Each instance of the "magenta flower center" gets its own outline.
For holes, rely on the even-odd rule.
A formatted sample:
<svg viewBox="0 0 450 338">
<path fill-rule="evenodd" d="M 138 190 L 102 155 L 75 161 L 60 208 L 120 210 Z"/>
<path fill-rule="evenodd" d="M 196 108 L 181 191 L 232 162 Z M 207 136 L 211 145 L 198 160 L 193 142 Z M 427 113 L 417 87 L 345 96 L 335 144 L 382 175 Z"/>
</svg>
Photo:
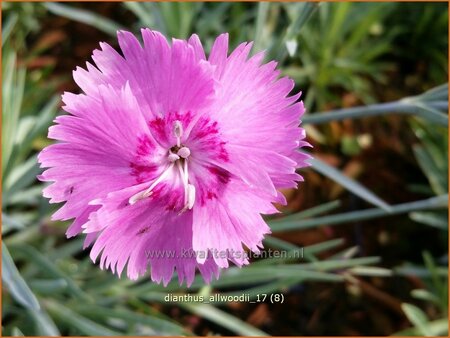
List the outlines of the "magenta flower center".
<svg viewBox="0 0 450 338">
<path fill-rule="evenodd" d="M 189 210 L 193 208 L 195 202 L 196 190 L 194 185 L 189 182 L 189 167 L 188 163 L 191 152 L 189 148 L 181 143 L 181 139 L 183 135 L 183 128 L 182 123 L 178 120 L 176 120 L 173 125 L 173 134 L 176 139 L 176 144 L 169 149 L 167 155 L 168 164 L 164 171 L 155 179 L 148 188 L 137 193 L 130 197 L 129 202 L 131 205 L 142 199 L 143 199 L 152 195 L 155 188 L 168 177 L 175 167 L 179 174 L 183 185 L 184 195 L 184 207 L 180 210 L 180 214 L 187 210 Z"/>
</svg>

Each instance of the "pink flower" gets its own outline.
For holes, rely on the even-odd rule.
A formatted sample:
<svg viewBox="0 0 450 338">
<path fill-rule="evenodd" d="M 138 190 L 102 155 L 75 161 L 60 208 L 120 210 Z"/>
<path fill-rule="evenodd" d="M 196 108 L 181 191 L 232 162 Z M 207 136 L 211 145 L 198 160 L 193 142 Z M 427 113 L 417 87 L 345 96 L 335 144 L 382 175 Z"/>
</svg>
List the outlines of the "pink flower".
<svg viewBox="0 0 450 338">
<path fill-rule="evenodd" d="M 145 28 L 142 32 L 143 47 L 130 32 L 118 32 L 118 39 L 123 56 L 106 43 L 100 43 L 101 49 L 92 53 L 97 68 L 87 62 L 87 70 L 76 68 L 73 77 L 85 94 L 63 93 L 64 108 L 70 115 L 58 116 L 47 137 L 60 141 L 45 148 L 39 155 L 40 166 L 48 168 L 39 178 L 44 181 L 54 181 L 43 193 L 53 203 L 66 202 L 52 217 L 56 220 L 74 219 L 66 234 L 69 238 L 82 232 L 87 234 L 85 247 L 93 243 L 90 255 L 93 261 L 100 257 L 100 268 L 108 268 L 120 275 L 125 267 L 129 278 L 136 279 L 150 267 L 152 280 L 167 285 L 176 269 L 180 285 L 184 280 L 191 285 L 197 268 L 207 283 L 231 262 L 239 266 L 249 263 L 243 247 L 259 253 L 264 235 L 271 232 L 261 215 L 277 213 L 273 203 L 287 203 L 278 189 L 295 187 L 302 178 L 295 169 L 305 167 L 308 156 L 297 150 L 306 145 L 304 129 L 298 127 L 304 110 L 300 95 L 288 96 L 295 84 L 291 79 L 279 77 L 275 61 L 262 65 L 263 52 L 248 58 L 252 43 L 242 43 L 228 57 L 228 34 L 222 34 L 215 41 L 208 59 L 197 35 L 192 35 L 188 41 L 173 39 L 171 46 L 160 33 Z"/>
</svg>

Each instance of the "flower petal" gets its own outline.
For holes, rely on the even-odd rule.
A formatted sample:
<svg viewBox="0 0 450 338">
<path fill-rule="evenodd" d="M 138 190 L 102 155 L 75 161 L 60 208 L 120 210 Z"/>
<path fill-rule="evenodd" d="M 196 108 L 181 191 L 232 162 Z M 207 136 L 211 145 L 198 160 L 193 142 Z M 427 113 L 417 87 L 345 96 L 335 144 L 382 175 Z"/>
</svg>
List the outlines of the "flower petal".
<svg viewBox="0 0 450 338">
<path fill-rule="evenodd" d="M 209 282 L 213 275 L 218 275 L 218 267 L 211 258 L 206 259 L 203 265 L 199 265 L 196 261 L 196 257 L 192 253 L 192 212 L 186 212 L 182 214 L 175 213 L 166 208 L 165 199 L 145 199 L 133 205 L 127 203 L 129 197 L 139 191 L 143 186 L 139 185 L 112 193 L 100 201 L 101 207 L 91 218 L 89 227 L 93 227 L 102 230 L 91 251 L 91 257 L 94 262 L 100 255 L 100 267 L 110 269 L 120 275 L 128 262 L 127 275 L 130 279 L 135 279 L 144 274 L 148 266 L 151 266 L 151 277 L 153 281 L 167 285 L 176 270 L 181 284 L 185 279 L 188 286 L 194 280 L 196 266 L 199 269 L 205 281 Z"/>
<path fill-rule="evenodd" d="M 239 266 L 241 266 L 248 263 L 243 246 L 244 245 L 254 252 L 259 252 L 264 235 L 270 233 L 270 229 L 261 217 L 260 213 L 269 214 L 278 212 L 269 201 L 260 197 L 252 191 L 244 184 L 238 180 L 230 180 L 220 199 L 213 199 L 203 206 L 199 205 L 193 209 L 193 249 L 197 252 L 211 252 L 217 265 L 223 268 L 228 267 L 228 260 L 232 261 Z M 197 261 L 202 264 L 205 260 L 199 257 Z"/>
</svg>

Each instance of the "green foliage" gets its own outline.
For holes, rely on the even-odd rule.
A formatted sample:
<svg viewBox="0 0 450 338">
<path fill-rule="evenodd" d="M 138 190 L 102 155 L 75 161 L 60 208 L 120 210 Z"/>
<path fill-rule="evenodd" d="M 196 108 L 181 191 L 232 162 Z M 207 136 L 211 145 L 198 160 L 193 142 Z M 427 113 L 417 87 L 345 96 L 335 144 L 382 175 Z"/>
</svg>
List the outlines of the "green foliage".
<svg viewBox="0 0 450 338">
<path fill-rule="evenodd" d="M 304 117 L 303 124 L 320 124 L 347 119 L 351 119 L 390 114 L 394 113 L 398 114 L 415 115 L 420 117 L 425 120 L 448 127 L 448 83 L 431 89 L 420 95 L 404 98 L 396 101 L 376 104 L 365 106 L 334 110 L 323 113 L 316 113 Z"/>
<path fill-rule="evenodd" d="M 123 29 L 123 27 L 115 22 L 96 14 L 90 11 L 85 10 L 77 9 L 72 6 L 63 5 L 63 4 L 49 2 L 44 4 L 45 8 L 54 14 L 74 20 L 85 24 L 94 26 L 98 29 L 110 35 L 115 36 L 117 31 Z"/>
<path fill-rule="evenodd" d="M 438 307 L 440 318 L 436 319 L 430 318 L 422 309 L 415 305 L 408 303 L 403 303 L 402 308 L 406 316 L 414 327 L 397 333 L 394 335 L 435 336 L 444 336 L 448 335 L 448 271 L 444 279 L 442 278 L 431 256 L 427 251 L 423 253 L 425 265 L 429 273 L 430 280 L 427 282 L 428 289 L 416 289 L 411 292 L 412 297 L 418 300 Z"/>
<path fill-rule="evenodd" d="M 384 74 L 388 66 L 385 62 L 381 61 L 381 57 L 388 53 L 392 46 L 392 40 L 398 32 L 396 28 L 387 30 L 383 25 L 383 21 L 394 8 L 390 4 L 382 3 L 353 3 L 345 2 L 340 4 L 321 3 L 318 12 L 304 28 L 301 35 L 297 37 L 299 46 L 298 53 L 295 57 L 299 64 L 286 67 L 285 72 L 296 80 L 300 87 L 308 86 L 306 106 L 310 108 L 314 107 L 318 110 L 322 110 L 328 105 L 339 105 L 340 101 L 337 90 L 344 90 L 357 95 L 359 99 L 366 103 L 374 102 L 371 80 L 386 83 L 387 79 Z"/>
<path fill-rule="evenodd" d="M 288 292 L 295 286 L 306 283 L 339 283 L 363 276 L 388 278 L 392 275 L 414 275 L 427 281 L 427 289 L 413 291 L 414 297 L 438 307 L 442 318 L 447 317 L 447 288 L 441 277 L 449 272 L 436 264 L 437 259 L 424 253 L 424 266 L 408 265 L 391 269 L 385 268 L 379 257 L 353 257 L 359 247 L 343 248 L 345 242 L 341 237 L 302 248 L 288 241 L 272 236 L 265 238 L 265 247 L 288 252 L 286 257 L 261 258 L 243 269 L 233 267 L 224 271 L 220 279 L 206 286 L 198 275 L 189 291 L 174 280 L 165 287 L 151 283 L 146 277 L 136 281 L 121 279 L 97 268 L 82 250 L 82 239 L 66 240 L 63 234 L 67 224 L 48 221 L 55 208 L 41 197 L 43 185 L 34 179 L 40 171 L 36 163 L 36 153 L 47 144 L 46 132 L 58 110 L 59 103 L 55 83 L 48 81 L 52 68 L 30 70 L 22 60 L 38 56 L 29 54 L 26 37 L 39 32 L 41 19 L 51 14 L 90 25 L 111 36 L 119 29 L 126 28 L 136 32 L 144 26 L 160 30 L 167 36 L 185 38 L 194 32 L 200 35 L 208 50 L 217 34 L 228 30 L 233 48 L 241 40 L 255 40 L 254 50 L 268 49 L 268 57 L 277 59 L 284 74 L 292 76 L 300 88 L 308 88 L 307 105 L 320 111 L 330 106 L 341 107 L 341 93 L 350 92 L 369 105 L 306 115 L 303 122 L 310 125 L 400 113 L 410 122 L 418 141 L 412 151 L 429 184 L 411 187 L 413 191 L 425 193 L 425 199 L 390 206 L 363 185 L 337 169 L 315 158 L 311 168 L 376 207 L 362 210 L 335 212 L 344 205 L 338 200 L 328 201 L 303 211 L 268 220 L 274 233 L 356 222 L 393 215 L 408 214 L 412 220 L 448 231 L 447 207 L 448 203 L 448 114 L 448 85 L 443 85 L 420 95 L 380 104 L 373 83 L 387 83 L 389 66 L 384 57 L 392 51 L 393 41 L 411 31 L 411 18 L 417 17 L 420 29 L 414 31 L 416 42 L 427 37 L 426 46 L 432 50 L 428 59 L 438 62 L 431 78 L 439 78 L 435 73 L 446 71 L 439 48 L 443 45 L 443 16 L 430 5 L 423 16 L 416 8 L 405 23 L 389 24 L 403 6 L 397 4 L 343 3 L 180 3 L 126 2 L 119 6 L 135 20 L 131 28 L 75 4 L 47 3 L 3 3 L 2 60 L 2 169 L 3 179 L 2 230 L 4 241 L 2 248 L 3 304 L 3 335 L 189 335 L 193 333 L 163 313 L 160 306 L 168 305 L 164 298 L 168 292 L 179 294 L 190 293 L 207 297 L 217 292 L 230 295 Z M 171 305 L 214 323 L 218 334 L 222 328 L 239 335 L 264 335 L 268 334 L 227 312 L 224 301 L 211 304 L 177 303 Z M 416 305 L 404 304 L 403 309 L 414 327 L 408 334 L 444 334 L 446 320 L 431 318 Z M 332 257 L 323 254 L 336 249 L 342 250 Z M 295 258 L 294 253 L 302 253 L 302 258 Z M 425 29 L 432 24 L 432 34 Z M 415 55 L 401 56 L 415 59 Z"/>
<path fill-rule="evenodd" d="M 448 129 L 423 122 L 425 121 L 412 120 L 411 125 L 416 135 L 420 141 L 420 144 L 414 145 L 413 151 L 419 166 L 428 180 L 429 185 L 416 185 L 410 188 L 414 190 L 423 192 L 429 195 L 436 195 L 448 193 L 448 163 L 447 159 L 448 153 Z M 448 212 L 443 211 L 425 212 L 414 211 L 410 213 L 410 218 L 418 222 L 435 227 L 443 230 L 448 231 Z M 443 235 L 447 238 L 447 232 Z"/>
<path fill-rule="evenodd" d="M 410 303 L 402 303 L 402 309 L 414 328 L 397 333 L 397 335 L 408 335 L 427 336 L 448 335 L 448 269 L 445 268 L 444 279 L 440 273 L 433 257 L 429 252 L 423 252 L 424 267 L 428 272 L 427 289 L 415 289 L 411 293 L 414 298 L 433 305 L 439 309 L 439 319 L 431 318 L 420 308 Z M 420 142 L 414 146 L 413 151 L 419 166 L 428 180 L 429 185 L 415 185 L 410 189 L 430 195 L 448 194 L 448 128 L 440 127 L 421 120 L 411 120 L 410 124 Z M 415 210 L 408 214 L 412 220 L 441 230 L 443 240 L 447 242 L 448 234 L 448 210 L 423 211 Z M 436 98 L 436 92 L 431 94 L 431 99 Z M 437 96 L 439 100 L 439 92 Z"/>
<path fill-rule="evenodd" d="M 26 48 L 26 37 L 31 33 L 38 32 L 41 27 L 40 24 L 40 20 L 45 14 L 45 9 L 30 2 L 6 2 L 1 3 L 2 12 L 5 19 L 2 28 L 2 47 L 8 41 L 16 50 Z M 13 37 L 9 39 L 12 31 L 14 31 Z"/>
<path fill-rule="evenodd" d="M 448 59 L 443 51 L 448 49 L 448 38 L 439 33 L 448 28 L 448 6 L 444 3 L 436 3 L 432 6 L 428 6 L 418 3 L 407 3 L 396 8 L 385 24 L 388 26 L 396 25 L 402 28 L 395 41 L 396 48 L 391 51 L 404 60 L 403 67 L 421 67 L 426 64 L 429 68 L 428 71 L 420 75 L 425 77 L 425 84 L 422 77 L 422 87 L 429 81 L 438 82 L 446 81 L 448 69 Z M 414 53 L 406 52 L 414 49 Z M 413 81 L 420 81 L 416 77 Z M 408 27 L 414 27 L 414 29 L 408 29 Z"/>
</svg>

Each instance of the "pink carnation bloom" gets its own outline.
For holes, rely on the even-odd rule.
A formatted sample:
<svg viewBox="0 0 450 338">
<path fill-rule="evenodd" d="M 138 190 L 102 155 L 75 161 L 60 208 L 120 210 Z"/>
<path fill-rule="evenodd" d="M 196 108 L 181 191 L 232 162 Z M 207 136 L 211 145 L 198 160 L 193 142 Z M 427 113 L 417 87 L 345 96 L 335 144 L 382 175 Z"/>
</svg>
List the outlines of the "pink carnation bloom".
<svg viewBox="0 0 450 338">
<path fill-rule="evenodd" d="M 78 67 L 72 75 L 84 94 L 63 93 L 64 108 L 70 115 L 58 116 L 47 137 L 60 141 L 45 148 L 39 155 L 41 166 L 47 168 L 39 178 L 43 181 L 53 181 L 42 193 L 53 203 L 66 202 L 53 216 L 54 221 L 74 219 L 66 234 L 68 238 L 86 232 L 85 248 L 93 243 L 90 255 L 94 262 L 99 258 L 101 268 L 109 268 L 120 276 L 125 267 L 129 278 L 136 279 L 150 267 L 152 280 L 167 285 L 176 269 L 180 285 L 185 279 L 188 286 L 193 283 L 196 267 L 207 283 L 232 261 L 238 267 L 249 263 L 243 247 L 259 253 L 264 236 L 271 231 L 260 214 L 277 213 L 273 203 L 286 204 L 286 199 L 277 189 L 295 187 L 302 178 L 295 170 L 307 165 L 308 156 L 297 150 L 306 145 L 304 129 L 298 127 L 304 110 L 303 103 L 298 101 L 300 94 L 288 96 L 295 84 L 291 79 L 279 77 L 275 62 L 262 64 L 264 53 L 248 58 L 252 43 L 242 43 L 228 56 L 228 34 L 222 34 L 215 41 L 208 59 L 197 35 L 192 35 L 188 41 L 173 39 L 171 46 L 159 32 L 143 29 L 143 45 L 129 32 L 119 31 L 118 40 L 123 56 L 106 43 L 100 43 L 101 49 L 92 53 L 97 68 L 87 62 L 87 70 Z"/>
</svg>

